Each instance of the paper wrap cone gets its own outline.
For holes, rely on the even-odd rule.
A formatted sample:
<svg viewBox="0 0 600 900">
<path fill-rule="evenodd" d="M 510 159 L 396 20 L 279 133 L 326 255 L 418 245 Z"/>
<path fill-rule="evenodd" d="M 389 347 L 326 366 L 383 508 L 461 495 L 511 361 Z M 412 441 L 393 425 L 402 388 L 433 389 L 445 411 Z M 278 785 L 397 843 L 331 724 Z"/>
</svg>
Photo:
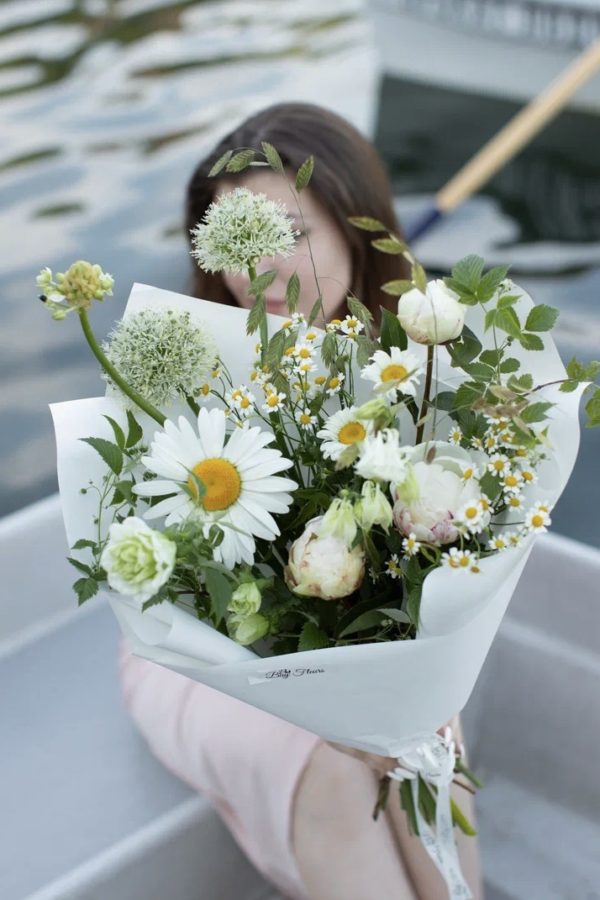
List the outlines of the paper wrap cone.
<svg viewBox="0 0 600 900">
<path fill-rule="evenodd" d="M 403 741 L 414 734 L 435 731 L 465 706 L 530 552 L 534 537 L 529 535 L 519 547 L 481 559 L 481 574 L 455 574 L 445 567 L 434 570 L 424 581 L 419 632 L 415 640 L 339 647 L 261 658 L 179 607 L 164 603 L 142 612 L 135 603 L 110 591 L 107 598 L 134 653 L 267 711 L 332 741 L 384 755 L 397 756 Z M 113 438 L 104 413 L 124 423 L 124 412 L 114 398 L 104 397 L 52 405 L 57 444 L 59 485 L 69 546 L 81 537 L 94 537 L 95 492 L 80 493 L 89 479 L 98 483 L 104 471 L 102 459 L 80 438 L 94 435 Z M 245 336 L 246 311 L 135 284 L 124 315 L 152 306 L 184 309 L 211 328 L 235 384 L 247 382 L 257 338 Z M 539 498 L 555 503 L 564 488 L 574 464 L 579 442 L 578 406 L 581 390 L 565 394 L 552 387 L 539 391 L 539 398 L 556 402 L 549 421 L 552 459 L 540 467 L 538 483 L 527 493 L 532 505 Z M 544 334 L 545 351 L 528 353 L 515 344 L 511 350 L 538 384 L 564 378 L 566 373 L 552 340 Z M 441 348 L 437 382 L 456 388 L 465 375 L 449 366 L 446 354 Z M 486 345 L 481 307 L 469 307 L 466 322 Z M 523 293 L 516 308 L 523 320 L 533 302 Z M 157 426 L 146 417 L 138 416 L 149 439 Z M 444 440 L 451 424 L 446 417 L 438 437 Z M 270 333 L 282 323 L 279 317 L 269 316 Z M 411 349 L 422 354 L 423 348 L 412 344 Z"/>
</svg>

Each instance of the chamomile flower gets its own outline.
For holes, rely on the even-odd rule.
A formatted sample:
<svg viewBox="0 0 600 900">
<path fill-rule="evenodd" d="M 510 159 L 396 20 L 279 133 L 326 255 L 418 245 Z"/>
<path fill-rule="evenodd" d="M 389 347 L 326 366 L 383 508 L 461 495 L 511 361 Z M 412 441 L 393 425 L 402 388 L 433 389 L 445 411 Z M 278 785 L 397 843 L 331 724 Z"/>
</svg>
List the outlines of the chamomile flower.
<svg viewBox="0 0 600 900">
<path fill-rule="evenodd" d="M 295 344 L 292 351 L 293 355 L 297 361 L 311 360 L 314 356 L 316 350 L 308 343 L 304 341 Z"/>
<path fill-rule="evenodd" d="M 482 439 L 477 436 L 473 436 L 470 441 L 470 444 L 472 448 L 479 450 L 483 449 L 483 443 Z"/>
<path fill-rule="evenodd" d="M 255 406 L 255 400 L 244 384 L 241 387 L 233 390 L 225 395 L 225 399 L 229 406 L 236 411 L 241 418 L 247 418 L 253 414 Z"/>
<path fill-rule="evenodd" d="M 510 471 L 510 460 L 505 454 L 494 454 L 490 459 L 487 465 L 488 472 L 498 476 L 502 476 L 506 474 Z"/>
<path fill-rule="evenodd" d="M 382 350 L 377 350 L 371 358 L 372 362 L 361 370 L 361 377 L 374 383 L 374 392 L 394 401 L 398 392 L 415 396 L 417 383 L 423 370 L 423 365 L 411 351 L 401 350 L 397 347 L 391 347 L 389 354 Z"/>
<path fill-rule="evenodd" d="M 313 415 L 308 407 L 297 410 L 295 414 L 295 418 L 298 424 L 304 429 L 310 429 L 317 424 L 317 417 Z"/>
<path fill-rule="evenodd" d="M 534 484 L 538 481 L 538 476 L 533 467 L 528 464 L 526 460 L 515 459 L 519 466 L 519 473 L 524 483 L 528 485 Z"/>
<path fill-rule="evenodd" d="M 207 272 L 225 271 L 234 274 L 245 272 L 265 257 L 289 256 L 294 250 L 296 232 L 292 229 L 291 220 L 283 203 L 269 200 L 265 194 L 255 193 L 245 188 L 238 187 L 220 197 L 209 206 L 201 222 L 192 229 L 192 255 L 203 270 Z"/>
<path fill-rule="evenodd" d="M 402 576 L 402 571 L 399 558 L 397 554 L 392 554 L 385 564 L 386 568 L 384 573 L 393 579 L 400 579 Z"/>
<path fill-rule="evenodd" d="M 506 504 L 508 509 L 512 511 L 518 511 L 523 510 L 524 506 L 524 501 L 521 493 L 512 493 L 506 497 Z"/>
<path fill-rule="evenodd" d="M 337 331 L 340 327 L 342 323 L 340 319 L 334 318 L 330 322 L 326 324 L 326 330 L 328 333 Z"/>
<path fill-rule="evenodd" d="M 525 522 L 525 528 L 529 531 L 538 533 L 547 531 L 547 526 L 551 524 L 551 519 L 549 513 L 549 507 L 547 503 L 538 502 L 526 513 Z"/>
<path fill-rule="evenodd" d="M 470 463 L 465 465 L 461 466 L 462 476 L 462 480 L 466 482 L 479 479 L 480 475 L 479 469 L 474 464 Z"/>
<path fill-rule="evenodd" d="M 448 438 L 448 442 L 455 445 L 460 445 L 463 438 L 463 434 L 461 429 L 456 425 L 450 429 Z"/>
<path fill-rule="evenodd" d="M 317 371 L 318 367 L 311 359 L 307 359 L 297 363 L 294 367 L 294 371 L 302 376 L 306 376 L 312 372 Z"/>
<path fill-rule="evenodd" d="M 495 535 L 489 539 L 488 543 L 488 547 L 492 550 L 499 552 L 512 548 L 511 547 L 510 539 L 505 535 Z"/>
<path fill-rule="evenodd" d="M 518 469 L 514 468 L 501 476 L 501 483 L 502 489 L 505 494 L 519 493 L 522 489 L 524 480 L 521 473 Z"/>
<path fill-rule="evenodd" d="M 441 565 L 447 567 L 455 574 L 470 571 L 476 573 L 480 571 L 478 565 L 478 557 L 471 550 L 464 550 L 454 547 L 448 552 L 442 553 L 441 561 Z"/>
<path fill-rule="evenodd" d="M 209 400 L 211 396 L 211 387 L 209 383 L 205 382 L 205 383 L 201 385 L 196 395 L 196 399 L 201 402 L 205 402 Z"/>
<path fill-rule="evenodd" d="M 509 532 L 505 532 L 503 536 L 506 541 L 507 541 L 510 548 L 515 548 L 519 547 L 522 541 L 522 534 L 517 531 L 511 531 Z"/>
<path fill-rule="evenodd" d="M 323 388 L 323 387 L 327 381 L 327 377 L 323 375 L 319 375 L 314 378 L 314 382 L 315 387 L 319 388 Z"/>
<path fill-rule="evenodd" d="M 465 531 L 471 534 L 477 534 L 486 525 L 489 520 L 489 516 L 482 508 L 477 498 L 466 503 L 458 510 L 453 523 L 462 531 Z"/>
<path fill-rule="evenodd" d="M 402 540 L 402 549 L 403 549 L 405 558 L 409 558 L 418 554 L 422 545 L 416 538 L 416 534 L 410 531 L 409 535 Z"/>
<path fill-rule="evenodd" d="M 275 439 L 272 434 L 257 427 L 236 428 L 226 439 L 226 415 L 221 409 L 203 410 L 198 415 L 195 427 L 182 415 L 176 423 L 167 419 L 163 430 L 156 432 L 148 456 L 142 457 L 141 463 L 160 478 L 137 484 L 133 490 L 141 497 L 166 497 L 144 513 L 144 519 L 164 518 L 167 526 L 192 517 L 202 523 L 206 536 L 215 523 L 222 530 L 223 540 L 213 551 L 213 557 L 231 569 L 239 562 L 254 563 L 255 537 L 271 541 L 281 532 L 272 514 L 285 514 L 292 503 L 291 492 L 297 487 L 295 482 L 277 474 L 291 467 L 292 463 L 277 450 L 266 447 Z M 204 490 L 200 496 L 197 482 L 202 482 Z"/>
<path fill-rule="evenodd" d="M 350 315 L 346 315 L 344 319 L 339 326 L 340 330 L 346 335 L 354 337 L 362 331 L 364 330 L 364 326 L 357 317 Z"/>
<path fill-rule="evenodd" d="M 324 428 L 317 432 L 317 437 L 323 441 L 321 449 L 324 456 L 335 461 L 350 447 L 360 447 L 369 434 L 369 423 L 361 421 L 356 417 L 356 407 L 351 406 L 339 411 L 332 415 L 325 424 Z"/>
<path fill-rule="evenodd" d="M 333 396 L 339 393 L 342 387 L 345 377 L 342 373 L 338 373 L 338 374 L 329 378 L 327 382 L 326 392 L 329 396 Z"/>
<path fill-rule="evenodd" d="M 286 399 L 286 395 L 273 390 L 266 393 L 265 400 L 262 406 L 263 411 L 267 413 L 272 413 L 277 411 L 283 407 Z"/>
<path fill-rule="evenodd" d="M 497 449 L 499 445 L 499 440 L 498 436 L 492 433 L 486 432 L 483 439 L 482 445 L 485 451 L 489 453 Z"/>
<path fill-rule="evenodd" d="M 481 508 L 485 513 L 491 513 L 492 504 L 490 498 L 485 494 L 483 492 L 480 496 L 478 501 Z"/>
</svg>

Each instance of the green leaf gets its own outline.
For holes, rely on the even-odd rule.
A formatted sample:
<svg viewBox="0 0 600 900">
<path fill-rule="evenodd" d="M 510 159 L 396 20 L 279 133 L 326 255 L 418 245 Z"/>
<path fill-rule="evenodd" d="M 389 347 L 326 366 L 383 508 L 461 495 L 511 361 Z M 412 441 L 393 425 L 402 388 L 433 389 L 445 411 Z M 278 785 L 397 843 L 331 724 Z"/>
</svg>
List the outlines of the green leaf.
<svg viewBox="0 0 600 900">
<path fill-rule="evenodd" d="M 252 149 L 246 149 L 240 151 L 234 155 L 232 157 L 227 163 L 225 167 L 226 171 L 234 173 L 239 172 L 248 167 L 255 157 L 255 151 Z"/>
<path fill-rule="evenodd" d="M 419 617 L 422 588 L 422 582 L 408 585 L 406 611 L 412 624 L 417 628 L 419 624 Z"/>
<path fill-rule="evenodd" d="M 484 260 L 480 257 L 476 255 L 469 255 L 458 262 L 453 268 L 451 273 L 452 278 L 473 292 L 475 291 L 480 281 L 484 266 Z"/>
<path fill-rule="evenodd" d="M 82 438 L 81 441 L 87 443 L 96 451 L 111 470 L 117 475 L 121 473 L 123 462 L 123 455 L 121 449 L 115 444 L 107 440 L 100 438 L 93 437 L 89 438 Z"/>
<path fill-rule="evenodd" d="M 496 324 L 497 314 L 497 310 L 494 308 L 486 311 L 484 323 L 484 330 L 487 331 Z"/>
<path fill-rule="evenodd" d="M 122 495 L 123 499 L 133 504 L 137 501 L 137 497 L 132 491 L 134 484 L 131 480 L 121 480 L 116 483 L 115 489 Z"/>
<path fill-rule="evenodd" d="M 382 231 L 388 231 L 387 227 L 383 225 L 380 221 L 374 218 L 365 216 L 359 216 L 357 217 L 348 217 L 348 222 L 358 228 L 364 230 L 373 232 Z"/>
<path fill-rule="evenodd" d="M 505 295 L 500 297 L 497 304 L 497 308 L 501 309 L 513 306 L 516 304 L 519 298 L 515 295 Z"/>
<path fill-rule="evenodd" d="M 120 450 L 124 450 L 126 443 L 125 435 L 119 424 L 111 417 L 107 415 L 102 416 L 109 422 L 113 431 L 115 438 L 116 443 Z"/>
<path fill-rule="evenodd" d="M 223 573 L 216 569 L 210 568 L 205 568 L 204 571 L 206 588 L 211 599 L 211 607 L 215 620 L 215 624 L 218 626 L 225 616 L 232 594 L 232 586 L 230 581 Z"/>
<path fill-rule="evenodd" d="M 411 276 L 416 288 L 423 293 L 425 293 L 427 286 L 427 276 L 424 268 L 416 261 L 411 267 Z"/>
<path fill-rule="evenodd" d="M 307 622 L 303 627 L 299 636 L 298 647 L 298 651 L 305 651 L 325 648 L 329 646 L 329 637 L 325 632 L 312 622 Z"/>
<path fill-rule="evenodd" d="M 485 392 L 486 388 L 485 384 L 467 381 L 462 383 L 457 389 L 454 400 L 454 410 L 466 408 L 470 409 L 473 405 Z"/>
<path fill-rule="evenodd" d="M 322 310 L 322 297 L 319 296 L 314 303 L 309 315 L 307 324 L 310 325 L 317 319 Z"/>
<path fill-rule="evenodd" d="M 566 366 L 566 371 L 570 378 L 579 381 L 588 381 L 593 382 L 600 371 L 600 361 L 591 361 L 587 364 L 580 363 L 574 356 Z"/>
<path fill-rule="evenodd" d="M 540 304 L 533 307 L 528 314 L 525 326 L 525 331 L 540 332 L 549 331 L 554 327 L 559 315 L 559 310 L 548 305 Z"/>
<path fill-rule="evenodd" d="M 87 548 L 96 548 L 97 544 L 96 542 L 91 540 L 85 539 L 79 539 L 72 545 L 71 549 L 75 550 Z"/>
<path fill-rule="evenodd" d="M 408 345 L 407 336 L 396 315 L 384 307 L 380 307 L 382 315 L 381 324 L 381 333 L 380 340 L 382 348 L 386 353 L 390 352 L 391 347 L 397 347 L 402 350 L 406 350 Z"/>
<path fill-rule="evenodd" d="M 285 348 L 287 337 L 284 331 L 280 330 L 273 335 L 269 342 L 266 354 L 266 365 L 271 369 L 275 369 L 278 367 Z"/>
<path fill-rule="evenodd" d="M 435 822 L 436 816 L 436 799 L 429 786 L 422 777 L 418 774 L 418 806 L 426 822 L 431 825 Z"/>
<path fill-rule="evenodd" d="M 86 577 L 78 579 L 73 585 L 73 586 L 78 598 L 78 605 L 81 605 L 95 595 L 98 591 L 99 586 L 97 580 L 92 577 Z"/>
<path fill-rule="evenodd" d="M 299 277 L 295 271 L 290 277 L 287 284 L 285 297 L 289 313 L 291 314 L 296 311 L 299 298 L 300 288 L 300 282 Z"/>
<path fill-rule="evenodd" d="M 515 372 L 519 370 L 521 364 L 519 360 L 515 358 L 509 357 L 501 362 L 500 367 L 500 372 L 506 374 Z"/>
<path fill-rule="evenodd" d="M 524 422 L 529 423 L 539 422 L 545 419 L 547 411 L 555 405 L 549 402 L 537 402 L 532 404 L 531 404 L 521 412 L 521 417 Z"/>
<path fill-rule="evenodd" d="M 467 818 L 455 801 L 451 797 L 451 811 L 453 824 L 459 828 L 465 835 L 472 836 L 476 836 L 478 832 L 476 830 Z"/>
<path fill-rule="evenodd" d="M 523 332 L 519 339 L 521 344 L 526 350 L 533 351 L 540 351 L 544 349 L 544 344 L 541 338 L 536 334 Z"/>
<path fill-rule="evenodd" d="M 492 268 L 481 277 L 477 290 L 477 295 L 479 302 L 484 303 L 488 301 L 492 298 L 507 275 L 509 267 L 502 266 L 498 266 Z"/>
<path fill-rule="evenodd" d="M 412 783 L 410 779 L 405 779 L 400 782 L 400 803 L 407 816 L 410 833 L 417 836 L 419 835 L 419 831 L 415 805 L 412 790 Z"/>
<path fill-rule="evenodd" d="M 394 608 L 381 608 L 376 611 L 384 614 L 384 618 L 388 618 L 402 624 L 410 624 L 410 617 L 405 611 Z"/>
<path fill-rule="evenodd" d="M 361 631 L 371 629 L 380 625 L 383 616 L 379 610 L 370 610 L 357 617 L 338 635 L 341 640 L 346 636 Z"/>
<path fill-rule="evenodd" d="M 321 345 L 321 356 L 326 366 L 330 368 L 338 354 L 337 345 L 337 336 L 332 332 L 328 332 L 324 338 Z"/>
<path fill-rule="evenodd" d="M 373 316 L 370 310 L 357 298 L 353 296 L 347 296 L 347 304 L 351 314 L 359 320 L 363 324 L 368 327 L 373 320 Z"/>
<path fill-rule="evenodd" d="M 260 143 L 268 163 L 273 170 L 279 173 L 284 173 L 284 167 L 280 155 L 274 146 L 268 142 L 264 141 Z"/>
<path fill-rule="evenodd" d="M 525 373 L 519 376 L 511 376 L 508 380 L 507 384 L 510 389 L 519 392 L 526 392 L 532 389 L 533 385 L 533 378 L 531 374 Z"/>
<path fill-rule="evenodd" d="M 125 447 L 129 449 L 139 442 L 143 436 L 143 431 L 130 410 L 127 410 L 127 416 L 128 430 Z"/>
<path fill-rule="evenodd" d="M 473 332 L 465 325 L 459 339 L 448 342 L 447 347 L 453 361 L 453 365 L 457 365 L 463 367 L 476 358 L 482 350 L 482 344 Z"/>
<path fill-rule="evenodd" d="M 484 363 L 477 362 L 470 364 L 466 364 L 462 366 L 463 370 L 472 377 L 478 380 L 491 381 L 495 376 L 495 369 L 490 366 L 484 364 Z"/>
<path fill-rule="evenodd" d="M 502 351 L 499 349 L 489 349 L 485 350 L 480 354 L 479 361 L 483 363 L 494 367 L 498 365 L 498 364 L 502 358 Z"/>
<path fill-rule="evenodd" d="M 585 412 L 588 418 L 586 425 L 588 428 L 600 426 L 600 389 L 596 387 L 591 396 L 585 405 Z"/>
<path fill-rule="evenodd" d="M 91 566 L 82 562 L 74 557 L 67 557 L 67 561 L 72 565 L 78 570 L 88 575 L 92 574 L 93 570 Z"/>
<path fill-rule="evenodd" d="M 250 282 L 250 286 L 248 292 L 250 295 L 257 296 L 265 291 L 273 282 L 277 276 L 277 272 L 274 270 L 270 270 L 258 276 Z"/>
<path fill-rule="evenodd" d="M 407 279 L 398 279 L 387 282 L 380 287 L 382 291 L 392 296 L 399 297 L 411 289 L 412 289 L 413 285 L 412 281 Z"/>
<path fill-rule="evenodd" d="M 266 305 L 264 295 L 259 295 L 248 315 L 246 326 L 246 332 L 249 336 L 257 331 L 266 314 Z"/>
<path fill-rule="evenodd" d="M 224 168 L 231 158 L 234 152 L 230 149 L 225 152 L 214 164 L 208 173 L 208 177 L 212 177 L 216 175 Z"/>
<path fill-rule="evenodd" d="M 451 411 L 453 408 L 455 395 L 454 391 L 441 391 L 434 397 L 434 404 L 438 410 Z"/>
<path fill-rule="evenodd" d="M 299 168 L 296 175 L 295 186 L 297 191 L 300 192 L 307 187 L 313 174 L 314 164 L 314 157 L 311 155 L 305 160 Z"/>
<path fill-rule="evenodd" d="M 376 249 L 382 252 L 393 255 L 400 255 L 406 250 L 406 245 L 393 236 L 389 236 L 391 237 L 372 240 L 371 245 Z"/>
<path fill-rule="evenodd" d="M 356 357 L 357 363 L 361 368 L 367 365 L 371 357 L 379 348 L 379 343 L 364 335 L 359 335 L 357 339 L 357 355 Z"/>
<path fill-rule="evenodd" d="M 495 317 L 495 326 L 504 331 L 514 338 L 521 339 L 521 326 L 516 311 L 511 307 L 501 309 L 497 309 Z"/>
</svg>

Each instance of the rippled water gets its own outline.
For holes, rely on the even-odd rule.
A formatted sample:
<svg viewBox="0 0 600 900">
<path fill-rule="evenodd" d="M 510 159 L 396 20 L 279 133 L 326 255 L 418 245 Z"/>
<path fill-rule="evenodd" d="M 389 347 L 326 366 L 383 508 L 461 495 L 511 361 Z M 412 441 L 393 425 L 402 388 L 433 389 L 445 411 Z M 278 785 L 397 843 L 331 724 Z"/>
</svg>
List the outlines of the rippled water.
<svg viewBox="0 0 600 900">
<path fill-rule="evenodd" d="M 6 0 L 0 3 L 0 200 L 2 336 L 0 412 L 0 515 L 56 490 L 49 402 L 97 394 L 104 389 L 74 320 L 55 324 L 36 302 L 35 275 L 43 264 L 61 270 L 77 257 L 96 260 L 116 276 L 116 296 L 94 310 L 94 326 L 101 336 L 119 315 L 134 280 L 185 292 L 190 266 L 180 220 L 185 183 L 195 165 L 222 133 L 251 111 L 281 99 L 302 99 L 329 105 L 369 132 L 375 123 L 377 102 L 374 56 L 359 0 L 267 0 L 216 2 L 170 2 L 159 0 Z M 599 231 L 598 122 L 586 125 L 586 141 L 567 141 L 558 165 L 556 154 L 526 156 L 498 180 L 493 192 L 474 199 L 417 248 L 425 263 L 435 272 L 468 251 L 515 262 L 515 274 L 540 300 L 560 306 L 564 313 L 560 341 L 563 354 L 600 355 L 597 264 Z M 469 142 L 444 141 L 435 121 L 426 118 L 421 94 L 385 84 L 382 91 L 377 140 L 393 171 L 402 215 L 407 222 L 464 158 Z M 600 507 L 597 461 L 598 441 L 587 433 L 577 473 L 556 517 L 560 531 L 595 543 L 599 534 L 590 498 Z M 487 136 L 490 119 L 474 120 L 468 136 L 475 146 Z M 404 121 L 400 145 L 394 128 Z M 565 136 L 575 128 L 570 119 Z"/>
</svg>

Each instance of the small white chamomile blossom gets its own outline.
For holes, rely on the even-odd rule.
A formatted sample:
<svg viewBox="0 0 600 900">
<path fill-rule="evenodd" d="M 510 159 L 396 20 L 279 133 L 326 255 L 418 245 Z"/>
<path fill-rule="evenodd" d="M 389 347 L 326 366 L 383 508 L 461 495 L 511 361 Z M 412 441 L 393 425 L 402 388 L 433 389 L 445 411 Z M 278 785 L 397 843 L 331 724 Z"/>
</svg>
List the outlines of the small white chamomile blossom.
<svg viewBox="0 0 600 900">
<path fill-rule="evenodd" d="M 369 435 L 360 447 L 360 454 L 355 466 L 355 470 L 362 478 L 395 483 L 402 482 L 406 476 L 407 468 L 407 458 L 405 450 L 400 444 L 400 435 L 397 429 L 385 428 L 373 435 Z"/>
<path fill-rule="evenodd" d="M 525 460 L 521 460 L 515 457 L 515 461 L 519 466 L 518 470 L 523 481 L 527 485 L 535 484 L 539 478 L 533 467 Z"/>
<path fill-rule="evenodd" d="M 510 541 L 506 534 L 502 535 L 496 535 L 489 539 L 488 543 L 488 547 L 493 550 L 499 552 L 512 548 Z"/>
<path fill-rule="evenodd" d="M 423 371 L 423 365 L 411 351 L 401 350 L 397 347 L 391 347 L 389 354 L 382 350 L 377 350 L 371 358 L 372 362 L 361 370 L 361 377 L 374 383 L 374 393 L 379 394 L 394 401 L 398 392 L 412 396 L 416 396 L 416 388 L 420 375 Z"/>
<path fill-rule="evenodd" d="M 285 321 L 281 327 L 281 329 L 288 333 L 304 324 L 305 324 L 306 320 L 304 314 L 296 312 L 294 312 L 289 319 Z"/>
<path fill-rule="evenodd" d="M 240 274 L 266 257 L 289 256 L 294 251 L 295 235 L 286 208 L 282 203 L 270 200 L 266 195 L 239 187 L 222 195 L 209 206 L 201 222 L 192 229 L 192 255 L 205 272 L 229 272 L 233 274 Z"/>
<path fill-rule="evenodd" d="M 448 442 L 455 445 L 460 445 L 463 438 L 463 434 L 459 426 L 453 426 L 450 431 L 448 438 Z"/>
<path fill-rule="evenodd" d="M 500 443 L 498 436 L 490 433 L 486 433 L 483 438 L 482 445 L 485 451 L 489 453 L 495 451 L 498 447 Z"/>
<path fill-rule="evenodd" d="M 354 336 L 364 330 L 364 326 L 357 317 L 348 314 L 340 324 L 339 327 L 342 332 L 347 335 Z"/>
<path fill-rule="evenodd" d="M 461 466 L 462 474 L 462 480 L 466 482 L 472 480 L 478 480 L 481 476 L 479 468 L 473 464 L 471 463 Z"/>
<path fill-rule="evenodd" d="M 299 341 L 293 347 L 292 354 L 297 361 L 312 360 L 315 354 L 315 349 L 311 344 L 304 341 Z"/>
<path fill-rule="evenodd" d="M 412 532 L 402 540 L 402 548 L 404 552 L 404 556 L 407 558 L 417 555 L 421 547 L 421 543 L 417 540 L 414 532 Z"/>
<path fill-rule="evenodd" d="M 310 360 L 303 360 L 297 363 L 296 364 L 293 369 L 294 372 L 303 376 L 306 376 L 312 372 L 317 371 L 318 367 Z"/>
<path fill-rule="evenodd" d="M 488 471 L 494 475 L 502 476 L 510 471 L 510 460 L 505 454 L 494 454 L 490 459 L 487 465 Z"/>
<path fill-rule="evenodd" d="M 266 394 L 265 401 L 262 406 L 263 411 L 267 413 L 272 413 L 277 411 L 282 408 L 286 400 L 286 395 L 283 393 L 279 393 L 275 391 L 271 391 Z"/>
<path fill-rule="evenodd" d="M 547 526 L 551 524 L 551 519 L 549 514 L 550 510 L 548 503 L 538 502 L 533 507 L 527 511 L 525 519 L 525 528 L 529 531 L 539 533 L 547 531 Z"/>
<path fill-rule="evenodd" d="M 325 424 L 324 428 L 317 432 L 317 437 L 323 441 L 321 449 L 324 456 L 335 461 L 351 446 L 360 446 L 365 440 L 369 432 L 369 424 L 359 420 L 356 415 L 356 408 L 352 406 L 341 410 L 330 417 Z"/>
<path fill-rule="evenodd" d="M 212 392 L 211 385 L 206 382 L 201 385 L 199 389 L 195 399 L 201 403 L 206 402 L 212 397 Z"/>
<path fill-rule="evenodd" d="M 501 485 L 503 493 L 506 494 L 520 493 L 524 485 L 524 480 L 519 470 L 515 468 L 507 472 L 501 476 Z"/>
<path fill-rule="evenodd" d="M 524 506 L 524 502 L 522 494 L 518 493 L 512 493 L 504 498 L 508 509 L 512 511 L 516 511 L 523 510 Z"/>
<path fill-rule="evenodd" d="M 209 380 L 217 358 L 217 347 L 213 337 L 204 325 L 194 322 L 189 312 L 172 309 L 153 309 L 147 308 L 120 320 L 103 346 L 106 355 L 129 385 L 151 403 L 159 407 L 200 394 L 206 396 L 204 386 Z M 102 373 L 111 393 L 128 406 L 133 406 L 133 401 L 129 400 L 107 374 Z"/>
<path fill-rule="evenodd" d="M 398 579 L 402 577 L 402 571 L 398 555 L 394 553 L 390 557 L 385 564 L 386 565 L 385 574 L 394 579 Z"/>
<path fill-rule="evenodd" d="M 520 532 L 516 531 L 511 531 L 509 532 L 504 532 L 503 537 L 507 542 L 510 548 L 515 548 L 519 547 L 522 541 L 523 536 Z"/>
<path fill-rule="evenodd" d="M 309 343 L 316 341 L 319 336 L 317 332 L 309 330 L 303 334 L 303 340 Z"/>
<path fill-rule="evenodd" d="M 326 391 L 327 395 L 332 396 L 339 393 L 342 387 L 345 377 L 343 373 L 339 373 L 334 376 L 330 376 L 327 382 Z"/>
<path fill-rule="evenodd" d="M 491 513 L 492 505 L 490 498 L 486 494 L 482 493 L 479 498 L 479 504 L 484 513 Z"/>
<path fill-rule="evenodd" d="M 254 398 L 244 384 L 241 387 L 233 390 L 224 396 L 229 407 L 235 410 L 240 417 L 247 418 L 253 414 L 255 406 L 255 402 Z"/>
<path fill-rule="evenodd" d="M 454 547 L 448 552 L 442 553 L 441 561 L 441 565 L 449 568 L 454 574 L 470 571 L 477 574 L 480 570 L 477 564 L 479 560 L 476 554 L 469 550 L 461 550 Z"/>
<path fill-rule="evenodd" d="M 330 322 L 326 324 L 326 331 L 329 333 L 339 330 L 342 323 L 340 319 L 334 318 Z"/>
<path fill-rule="evenodd" d="M 454 524 L 462 531 L 472 534 L 478 534 L 489 522 L 490 516 L 482 507 L 478 498 L 474 498 L 463 505 L 457 512 Z"/>
<path fill-rule="evenodd" d="M 304 429 L 310 429 L 317 424 L 317 419 L 316 415 L 313 415 L 308 407 L 296 410 L 295 416 L 296 422 Z"/>
<path fill-rule="evenodd" d="M 483 449 L 483 443 L 482 439 L 477 436 L 473 436 L 470 441 L 470 446 L 475 449 L 479 450 Z"/>
</svg>

